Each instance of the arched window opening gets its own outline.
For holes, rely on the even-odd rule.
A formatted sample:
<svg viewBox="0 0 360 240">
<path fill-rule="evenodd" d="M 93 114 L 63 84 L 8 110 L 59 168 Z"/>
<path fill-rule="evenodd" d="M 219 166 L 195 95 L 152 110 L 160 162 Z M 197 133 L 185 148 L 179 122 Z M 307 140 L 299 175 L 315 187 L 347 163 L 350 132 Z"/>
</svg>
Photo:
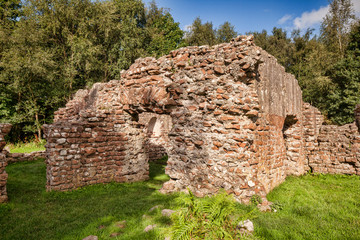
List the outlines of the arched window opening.
<svg viewBox="0 0 360 240">
<path fill-rule="evenodd" d="M 162 131 L 161 122 L 156 119 L 158 118 L 154 117 L 152 118 L 151 118 L 148 125 L 148 129 L 147 133 L 148 137 L 154 138 L 162 136 L 161 135 Z"/>
</svg>

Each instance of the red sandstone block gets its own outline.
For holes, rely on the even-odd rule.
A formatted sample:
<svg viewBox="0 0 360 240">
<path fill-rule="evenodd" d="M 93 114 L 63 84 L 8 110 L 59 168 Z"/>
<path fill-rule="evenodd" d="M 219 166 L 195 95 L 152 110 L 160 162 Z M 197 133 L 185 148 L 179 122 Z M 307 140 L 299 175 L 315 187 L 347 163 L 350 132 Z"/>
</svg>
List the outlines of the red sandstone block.
<svg viewBox="0 0 360 240">
<path fill-rule="evenodd" d="M 208 105 L 207 108 L 209 110 L 215 110 L 216 109 L 216 105 Z"/>
<path fill-rule="evenodd" d="M 200 141 L 196 141 L 193 143 L 197 146 L 202 146 L 204 143 L 204 141 L 202 141 L 198 140 Z"/>
<path fill-rule="evenodd" d="M 220 115 L 224 112 L 220 110 L 216 110 L 215 112 L 214 110 L 214 115 Z"/>
<path fill-rule="evenodd" d="M 223 68 L 218 66 L 215 66 L 214 69 L 215 73 L 220 74 L 224 74 L 225 72 Z"/>
<path fill-rule="evenodd" d="M 217 91 L 215 92 L 222 94 L 220 93 L 225 93 L 225 90 L 221 89 L 222 88 L 217 88 Z"/>
<path fill-rule="evenodd" d="M 240 143 L 237 143 L 238 146 L 242 148 L 245 148 L 246 147 L 246 143 L 244 142 Z"/>
<path fill-rule="evenodd" d="M 210 122 L 203 122 L 203 126 L 207 127 L 211 127 L 212 125 L 212 123 Z"/>
<path fill-rule="evenodd" d="M 187 107 L 189 111 L 196 111 L 197 109 L 197 107 L 195 106 L 189 106 Z"/>
<path fill-rule="evenodd" d="M 233 140 L 241 142 L 244 141 L 244 138 L 233 137 Z"/>
<path fill-rule="evenodd" d="M 250 68 L 250 64 L 248 63 L 246 63 L 246 64 L 242 66 L 243 71 L 244 70 L 248 70 Z"/>
<path fill-rule="evenodd" d="M 6 181 L 8 178 L 8 174 L 5 172 L 3 172 L 0 176 L 0 181 Z"/>
<path fill-rule="evenodd" d="M 254 110 L 250 110 L 250 111 L 246 113 L 246 116 L 250 117 L 254 117 L 258 116 L 258 111 Z"/>
<path fill-rule="evenodd" d="M 96 149 L 94 148 L 86 148 L 84 150 L 83 148 L 83 152 L 86 154 L 84 155 L 90 155 L 96 153 Z"/>
<path fill-rule="evenodd" d="M 224 128 L 229 129 L 238 129 L 239 130 L 241 128 L 240 125 L 236 124 L 229 124 L 224 126 L 226 127 Z"/>
<path fill-rule="evenodd" d="M 245 105 L 240 108 L 245 111 L 249 111 L 250 109 L 251 108 L 247 105 Z"/>
<path fill-rule="evenodd" d="M 93 135 L 91 133 L 83 132 L 85 133 L 81 133 L 80 137 L 83 138 L 89 138 Z"/>
<path fill-rule="evenodd" d="M 221 116 L 220 120 L 224 121 L 235 120 L 235 117 L 233 116 Z"/>
<path fill-rule="evenodd" d="M 256 129 L 256 125 L 253 123 L 249 123 L 251 124 L 245 125 L 242 127 L 245 129 L 255 130 Z M 258 132 L 257 134 L 261 135 L 259 136 L 266 135 L 268 134 L 265 132 Z"/>
</svg>

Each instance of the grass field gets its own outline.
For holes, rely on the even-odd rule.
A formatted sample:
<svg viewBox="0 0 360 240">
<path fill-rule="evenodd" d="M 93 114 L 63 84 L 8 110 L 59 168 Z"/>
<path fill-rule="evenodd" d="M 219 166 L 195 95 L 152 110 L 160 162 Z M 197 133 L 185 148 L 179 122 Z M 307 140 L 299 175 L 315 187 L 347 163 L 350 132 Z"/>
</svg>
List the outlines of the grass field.
<svg viewBox="0 0 360 240">
<path fill-rule="evenodd" d="M 82 239 L 89 235 L 97 235 L 101 239 L 163 239 L 169 231 L 171 222 L 170 218 L 162 217 L 159 209 L 149 213 L 151 207 L 158 205 L 164 208 L 178 209 L 177 200 L 179 194 L 169 195 L 163 195 L 157 192 L 163 182 L 169 178 L 164 173 L 164 165 L 160 162 L 151 164 L 150 181 L 127 184 L 112 183 L 107 185 L 90 186 L 71 192 L 45 192 L 45 180 L 46 165 L 41 161 L 10 164 L 6 169 L 9 175 L 8 186 L 9 203 L 0 205 L 0 239 Z M 302 177 L 291 177 L 268 195 L 269 200 L 275 202 L 279 210 L 275 213 L 261 213 L 256 210 L 252 213 L 256 235 L 263 239 L 360 239 L 360 176 L 320 175 L 307 175 Z M 255 207 L 238 205 L 237 210 L 244 215 Z M 157 230 L 146 233 L 142 230 L 149 224 L 157 224 Z"/>
<path fill-rule="evenodd" d="M 288 177 L 285 182 L 268 194 L 267 198 L 271 201 L 278 204 L 281 210 L 275 213 L 269 213 L 261 214 L 258 218 L 254 220 L 256 225 L 256 232 L 266 239 L 356 239 L 360 239 L 360 176 L 330 175 L 319 175 L 307 175 L 300 177 Z"/>
<path fill-rule="evenodd" d="M 21 142 L 14 144 L 9 144 L 6 146 L 10 149 L 10 153 L 28 153 L 36 151 L 41 151 L 45 150 L 45 146 L 46 142 L 45 140 L 40 140 L 42 141 L 38 141 L 24 142 L 26 143 Z"/>
<path fill-rule="evenodd" d="M 7 187 L 8 189 L 9 203 L 0 205 L 0 239 L 27 239 L 81 239 L 89 235 L 96 235 L 103 239 L 155 239 L 156 232 L 152 231 L 148 233 L 142 232 L 146 226 L 154 222 L 161 226 L 169 223 L 169 219 L 158 217 L 158 211 L 147 213 L 150 208 L 156 205 L 170 208 L 176 195 L 163 195 L 157 192 L 162 182 L 168 179 L 164 172 L 162 164 L 152 164 L 151 180 L 146 182 L 123 184 L 113 183 L 105 185 L 99 185 L 91 186 L 70 192 L 45 192 L 45 186 L 46 180 L 45 175 L 46 167 L 42 160 L 33 162 L 11 164 L 6 169 L 9 175 Z M 122 220 L 126 220 L 126 227 L 122 228 L 117 226 Z M 110 237 L 110 234 L 121 234 L 121 237 Z M 142 216 L 146 214 L 150 216 Z"/>
</svg>

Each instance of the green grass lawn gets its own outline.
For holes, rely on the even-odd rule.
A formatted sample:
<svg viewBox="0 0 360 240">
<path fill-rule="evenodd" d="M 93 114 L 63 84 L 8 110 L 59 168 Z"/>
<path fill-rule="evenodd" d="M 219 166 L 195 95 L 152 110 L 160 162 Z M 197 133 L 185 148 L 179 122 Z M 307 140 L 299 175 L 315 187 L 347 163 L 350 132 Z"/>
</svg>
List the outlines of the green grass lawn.
<svg viewBox="0 0 360 240">
<path fill-rule="evenodd" d="M 268 194 L 267 198 L 271 201 L 278 204 L 282 209 L 275 213 L 268 213 L 262 214 L 254 220 L 256 227 L 256 232 L 266 239 L 325 239 L 360 239 L 360 176 L 332 175 L 326 175 L 319 174 L 315 175 L 307 175 L 300 177 L 288 177 L 285 182 Z"/>
<path fill-rule="evenodd" d="M 144 182 L 125 184 L 114 183 L 103 185 L 90 186 L 71 192 L 45 192 L 46 176 L 45 178 L 46 167 L 43 161 L 34 161 L 36 162 L 18 163 L 10 164 L 6 169 L 9 175 L 7 187 L 9 199 L 9 203 L 0 205 L 0 239 L 27 239 L 81 239 L 89 235 L 97 235 L 101 239 L 155 239 L 156 232 L 152 231 L 148 233 L 142 232 L 148 224 L 156 223 L 160 226 L 165 226 L 169 224 L 169 218 L 159 217 L 159 210 L 149 213 L 148 210 L 155 205 L 161 205 L 166 208 L 171 208 L 176 195 L 163 195 L 157 192 L 163 182 L 169 178 L 163 172 L 164 165 L 152 164 L 151 180 Z M 126 220 L 126 227 L 122 228 L 117 226 L 122 220 Z M 109 237 L 113 233 L 119 233 L 119 237 Z"/>
<path fill-rule="evenodd" d="M 21 142 L 14 144 L 9 144 L 6 146 L 10 149 L 10 153 L 28 153 L 36 151 L 44 151 L 46 142 L 45 140 L 42 140 L 37 142 L 35 141 L 27 142 L 25 143 Z"/>
<path fill-rule="evenodd" d="M 89 186 L 75 191 L 67 192 L 45 192 L 45 179 L 46 167 L 43 161 L 36 161 L 10 164 L 6 169 L 9 175 L 8 186 L 9 203 L 0 205 L 0 239 L 47 239 L 82 239 L 89 235 L 96 235 L 101 239 L 163 239 L 169 230 L 171 222 L 170 218 L 162 217 L 159 209 L 149 213 L 151 207 L 158 205 L 164 208 L 178 209 L 178 204 L 176 200 L 179 194 L 163 195 L 157 191 L 168 178 L 164 173 L 164 166 L 161 162 L 151 164 L 150 181 L 126 184 L 114 183 L 102 185 Z M 360 176 L 320 175 L 307 175 L 302 177 L 291 177 L 267 196 L 269 200 L 275 202 L 279 209 L 276 213 L 261 213 L 256 210 L 251 213 L 255 227 L 256 235 L 264 239 L 360 239 Z M 254 206 L 237 205 L 237 209 L 242 215 L 252 210 Z M 150 224 L 157 224 L 158 230 L 145 233 L 144 228 Z M 126 220 L 125 227 L 121 221 Z M 111 233 L 118 236 L 110 237 Z"/>
</svg>

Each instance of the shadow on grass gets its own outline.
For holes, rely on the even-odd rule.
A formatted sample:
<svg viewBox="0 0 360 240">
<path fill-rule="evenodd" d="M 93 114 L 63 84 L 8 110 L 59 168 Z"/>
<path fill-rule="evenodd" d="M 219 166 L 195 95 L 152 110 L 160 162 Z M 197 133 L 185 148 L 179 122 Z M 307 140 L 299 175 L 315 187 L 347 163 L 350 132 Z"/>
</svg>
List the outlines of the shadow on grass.
<svg viewBox="0 0 360 240">
<path fill-rule="evenodd" d="M 156 231 L 144 232 L 144 228 L 149 224 L 153 224 L 155 219 L 145 216 L 150 208 L 156 205 L 161 205 L 166 208 L 172 208 L 176 195 L 163 195 L 157 191 L 168 177 L 164 173 L 164 161 L 151 163 L 150 174 L 150 180 L 145 182 L 129 183 L 118 183 L 102 184 L 86 187 L 70 192 L 45 192 L 46 176 L 46 166 L 42 160 L 34 162 L 15 163 L 9 165 L 6 170 L 9 175 L 7 187 L 9 199 L 9 203 L 0 205 L 0 233 L 1 239 L 82 239 L 89 235 L 97 235 L 101 239 L 154 239 L 158 236 Z M 126 226 L 118 225 L 122 220 L 126 220 Z M 166 225 L 166 221 L 158 221 L 158 225 Z M 110 234 L 119 235 L 110 238 Z"/>
</svg>

